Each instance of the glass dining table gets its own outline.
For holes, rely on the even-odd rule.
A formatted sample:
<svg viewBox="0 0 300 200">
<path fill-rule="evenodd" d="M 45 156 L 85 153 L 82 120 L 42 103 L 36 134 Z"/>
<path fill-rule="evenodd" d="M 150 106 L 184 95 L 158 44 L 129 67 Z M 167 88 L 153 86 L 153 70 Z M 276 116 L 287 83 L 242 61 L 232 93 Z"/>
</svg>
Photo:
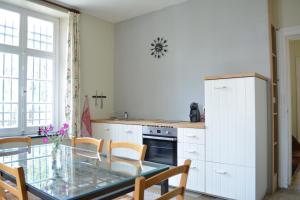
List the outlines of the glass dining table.
<svg viewBox="0 0 300 200">
<path fill-rule="evenodd" d="M 123 195 L 134 190 L 135 177 L 142 176 L 148 178 L 169 169 L 170 166 L 143 161 L 132 160 L 119 157 L 102 155 L 90 150 L 62 145 L 56 154 L 52 154 L 52 144 L 44 144 L 42 145 L 36 145 L 29 147 L 12 148 L 0 150 L 0 162 L 8 166 L 13 167 L 22 166 L 24 170 L 27 190 L 42 199 L 52 200 L 99 199 L 112 199 Z M 162 194 L 168 191 L 168 181 L 166 180 L 161 185 L 161 190 Z M 4 172 L 1 172 L 4 177 L 15 182 L 15 178 Z"/>
</svg>

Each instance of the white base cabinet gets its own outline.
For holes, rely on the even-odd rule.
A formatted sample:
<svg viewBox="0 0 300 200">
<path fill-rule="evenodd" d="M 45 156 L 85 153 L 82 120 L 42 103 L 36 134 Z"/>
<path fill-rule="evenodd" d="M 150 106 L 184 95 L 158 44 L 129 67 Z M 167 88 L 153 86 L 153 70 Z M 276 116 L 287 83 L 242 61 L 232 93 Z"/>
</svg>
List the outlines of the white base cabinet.
<svg viewBox="0 0 300 200">
<path fill-rule="evenodd" d="M 178 158 L 178 165 L 182 165 L 186 159 L 191 159 L 192 161 L 187 184 L 187 189 L 198 192 L 205 192 L 205 135 L 205 131 L 206 130 L 202 129 L 182 128 L 178 128 L 178 153 L 177 151 Z M 179 186 L 180 175 L 169 180 L 169 184 L 172 186 Z"/>
<path fill-rule="evenodd" d="M 103 139 L 105 140 L 103 148 L 103 152 L 106 153 L 107 151 L 107 142 L 110 140 L 117 142 L 126 142 L 138 144 L 142 144 L 143 143 L 142 138 L 142 127 L 137 125 L 133 125 L 113 124 L 108 124 L 94 123 L 93 122 L 92 127 L 94 131 L 94 135 L 93 136 L 98 139 Z M 124 149 L 119 148 L 121 149 L 114 149 L 112 153 L 114 155 L 136 159 L 138 158 L 138 153 L 132 150 Z"/>
</svg>

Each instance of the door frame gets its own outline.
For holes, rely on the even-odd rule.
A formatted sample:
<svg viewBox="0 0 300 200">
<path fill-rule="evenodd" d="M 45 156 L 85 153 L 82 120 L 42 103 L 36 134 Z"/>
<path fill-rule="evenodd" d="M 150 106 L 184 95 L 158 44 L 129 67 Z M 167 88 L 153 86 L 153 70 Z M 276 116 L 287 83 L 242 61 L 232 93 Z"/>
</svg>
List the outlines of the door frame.
<svg viewBox="0 0 300 200">
<path fill-rule="evenodd" d="M 277 31 L 278 57 L 278 76 L 279 82 L 278 86 L 279 98 L 278 102 L 279 110 L 279 167 L 279 171 L 278 184 L 280 188 L 288 188 L 291 183 L 292 177 L 292 135 L 291 108 L 291 98 L 290 67 L 290 63 L 289 54 L 290 56 L 289 47 L 289 40 L 299 39 L 300 35 L 300 26 L 296 26 L 292 27 L 282 28 Z"/>
<path fill-rule="evenodd" d="M 297 125 L 297 138 L 300 134 L 300 111 L 299 113 L 300 105 L 300 87 L 299 89 L 300 85 L 300 57 L 294 57 L 296 58 L 295 62 L 295 66 L 296 82 L 296 89 L 297 93 L 296 98 L 296 109 L 297 115 L 296 119 Z"/>
</svg>

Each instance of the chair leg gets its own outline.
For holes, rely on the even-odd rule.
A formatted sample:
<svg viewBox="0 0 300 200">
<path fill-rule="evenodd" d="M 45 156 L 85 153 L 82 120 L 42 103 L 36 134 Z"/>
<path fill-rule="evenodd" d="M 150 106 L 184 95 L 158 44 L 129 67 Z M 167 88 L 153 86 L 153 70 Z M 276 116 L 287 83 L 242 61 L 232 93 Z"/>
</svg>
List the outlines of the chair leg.
<svg viewBox="0 0 300 200">
<path fill-rule="evenodd" d="M 176 200 L 184 200 L 184 196 L 182 195 L 178 195 L 176 198 Z"/>
<path fill-rule="evenodd" d="M 5 192 L 3 188 L 0 188 L 0 200 L 6 200 L 6 196 Z"/>
<path fill-rule="evenodd" d="M 169 183 L 167 178 L 166 180 L 162 181 L 161 184 L 161 195 L 163 195 L 169 192 Z"/>
</svg>

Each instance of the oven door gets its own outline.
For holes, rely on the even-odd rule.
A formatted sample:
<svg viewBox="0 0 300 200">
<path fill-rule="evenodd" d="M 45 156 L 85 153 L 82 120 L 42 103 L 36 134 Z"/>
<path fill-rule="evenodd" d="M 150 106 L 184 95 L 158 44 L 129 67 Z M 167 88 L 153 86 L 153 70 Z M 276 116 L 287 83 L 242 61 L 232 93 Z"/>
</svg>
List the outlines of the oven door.
<svg viewBox="0 0 300 200">
<path fill-rule="evenodd" d="M 164 164 L 175 166 L 177 166 L 177 138 L 173 137 L 162 137 L 150 135 L 143 135 L 143 144 L 147 145 L 147 149 L 145 159 L 147 161 Z"/>
</svg>

